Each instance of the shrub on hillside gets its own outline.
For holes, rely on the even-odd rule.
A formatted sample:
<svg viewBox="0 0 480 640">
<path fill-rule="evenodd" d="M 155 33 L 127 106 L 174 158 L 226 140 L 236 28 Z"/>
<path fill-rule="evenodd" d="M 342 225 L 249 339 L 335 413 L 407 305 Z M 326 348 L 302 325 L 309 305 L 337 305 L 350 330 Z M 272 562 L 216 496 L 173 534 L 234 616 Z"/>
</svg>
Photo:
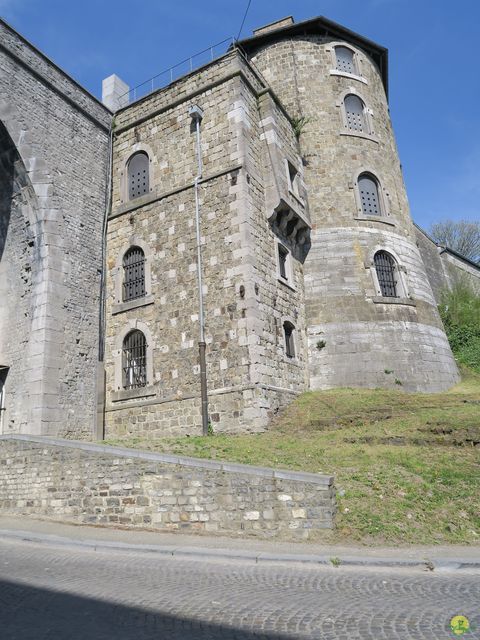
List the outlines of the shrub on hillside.
<svg viewBox="0 0 480 640">
<path fill-rule="evenodd" d="M 480 297 L 465 283 L 457 282 L 451 290 L 444 291 L 439 309 L 452 350 L 458 361 L 471 367 L 476 371 L 480 373 Z"/>
</svg>

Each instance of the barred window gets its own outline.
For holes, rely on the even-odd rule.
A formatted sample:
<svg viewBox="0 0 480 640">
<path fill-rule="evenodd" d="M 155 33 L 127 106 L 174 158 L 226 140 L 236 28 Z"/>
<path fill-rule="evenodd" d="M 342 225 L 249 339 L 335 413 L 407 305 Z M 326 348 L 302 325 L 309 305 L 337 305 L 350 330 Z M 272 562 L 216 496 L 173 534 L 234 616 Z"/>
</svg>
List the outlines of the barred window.
<svg viewBox="0 0 480 640">
<path fill-rule="evenodd" d="M 352 74 L 356 74 L 357 72 L 354 60 L 354 52 L 350 49 L 346 47 L 342 46 L 335 46 L 336 65 L 336 69 L 339 71 Z"/>
<path fill-rule="evenodd" d="M 363 214 L 367 216 L 380 216 L 382 213 L 379 196 L 378 184 L 375 178 L 370 174 L 364 173 L 359 176 L 358 181 L 358 186 Z"/>
<path fill-rule="evenodd" d="M 127 334 L 123 342 L 122 358 L 123 384 L 123 389 L 133 389 L 143 387 L 147 385 L 146 366 L 146 361 L 147 345 L 145 336 L 140 330 L 133 330 Z"/>
<path fill-rule="evenodd" d="M 128 173 L 129 195 L 130 200 L 148 193 L 149 191 L 149 159 L 148 154 L 142 151 L 134 154 L 130 159 L 128 163 Z"/>
<path fill-rule="evenodd" d="M 291 358 L 295 358 L 295 351 L 294 332 L 295 328 L 293 324 L 287 321 L 283 325 L 284 330 L 285 344 L 285 352 L 287 357 Z"/>
<path fill-rule="evenodd" d="M 377 276 L 382 296 L 387 297 L 399 297 L 397 291 L 397 267 L 395 259 L 390 254 L 385 251 L 378 251 L 374 257 L 374 262 Z"/>
<path fill-rule="evenodd" d="M 145 295 L 145 256 L 143 250 L 137 246 L 133 246 L 125 254 L 123 258 L 123 268 L 124 272 L 123 285 L 123 302 L 139 298 Z"/>
<path fill-rule="evenodd" d="M 365 106 L 362 100 L 357 96 L 349 93 L 344 100 L 344 104 L 346 119 L 346 125 L 349 130 L 368 133 L 365 115 Z"/>
</svg>

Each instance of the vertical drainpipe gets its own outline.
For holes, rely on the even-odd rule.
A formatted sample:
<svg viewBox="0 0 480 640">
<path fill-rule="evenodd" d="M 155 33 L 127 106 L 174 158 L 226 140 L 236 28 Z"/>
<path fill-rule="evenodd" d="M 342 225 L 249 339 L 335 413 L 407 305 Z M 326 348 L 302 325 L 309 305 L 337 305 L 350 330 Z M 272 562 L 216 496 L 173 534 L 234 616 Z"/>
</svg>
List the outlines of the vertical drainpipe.
<svg viewBox="0 0 480 640">
<path fill-rule="evenodd" d="M 101 260 L 100 297 L 99 328 L 99 341 L 97 371 L 97 401 L 95 425 L 95 440 L 103 440 L 105 437 L 105 403 L 106 383 L 104 363 L 106 324 L 105 308 L 106 302 L 106 253 L 108 221 L 111 205 L 113 154 L 114 115 L 112 115 L 109 132 L 109 143 L 107 170 L 107 191 L 102 232 Z"/>
<path fill-rule="evenodd" d="M 201 393 L 202 433 L 204 436 L 208 435 L 209 418 L 208 415 L 208 401 L 206 359 L 205 327 L 204 312 L 202 274 L 201 238 L 200 227 L 200 200 L 199 195 L 200 181 L 202 177 L 201 134 L 200 126 L 203 115 L 203 110 L 197 105 L 193 105 L 189 110 L 189 114 L 195 126 L 196 136 L 197 174 L 195 181 L 195 214 L 196 228 L 197 250 L 197 272 L 199 303 L 199 350 Z"/>
</svg>

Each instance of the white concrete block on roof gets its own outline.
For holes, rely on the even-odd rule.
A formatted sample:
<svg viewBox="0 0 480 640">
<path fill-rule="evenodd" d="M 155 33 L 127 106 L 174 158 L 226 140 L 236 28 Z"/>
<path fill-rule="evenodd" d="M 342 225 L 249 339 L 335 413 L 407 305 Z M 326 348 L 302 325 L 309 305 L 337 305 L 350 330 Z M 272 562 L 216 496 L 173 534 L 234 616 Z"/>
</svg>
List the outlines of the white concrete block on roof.
<svg viewBox="0 0 480 640">
<path fill-rule="evenodd" d="M 102 100 L 103 104 L 113 111 L 116 111 L 129 103 L 129 94 L 128 94 L 130 87 L 120 78 L 115 74 L 113 74 L 102 81 Z"/>
</svg>

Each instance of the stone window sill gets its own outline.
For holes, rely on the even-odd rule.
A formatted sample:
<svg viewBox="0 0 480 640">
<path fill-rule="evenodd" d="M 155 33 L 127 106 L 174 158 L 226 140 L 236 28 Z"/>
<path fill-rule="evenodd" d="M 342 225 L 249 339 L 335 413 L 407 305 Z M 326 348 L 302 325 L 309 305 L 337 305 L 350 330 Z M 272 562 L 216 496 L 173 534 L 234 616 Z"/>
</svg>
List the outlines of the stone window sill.
<svg viewBox="0 0 480 640">
<path fill-rule="evenodd" d="M 392 297 L 376 296 L 372 298 L 374 303 L 379 304 L 388 304 L 408 306 L 416 307 L 415 301 L 409 298 L 399 297 Z"/>
<path fill-rule="evenodd" d="M 278 275 L 278 281 L 280 282 L 286 287 L 292 291 L 296 292 L 296 287 L 289 281 Z"/>
<path fill-rule="evenodd" d="M 116 214 L 124 213 L 135 210 L 143 206 L 150 204 L 156 200 L 156 193 L 151 189 L 149 193 L 127 201 L 121 203 L 116 212 Z"/>
<path fill-rule="evenodd" d="M 284 355 L 283 359 L 285 363 L 296 367 L 300 367 L 301 365 L 299 361 L 297 356 L 290 357 L 285 354 Z"/>
<path fill-rule="evenodd" d="M 387 217 L 383 216 L 364 216 L 356 214 L 358 216 L 354 216 L 354 220 L 361 221 L 369 221 L 376 222 L 384 224 L 391 226 L 397 226 L 395 225 L 397 224 Z"/>
<path fill-rule="evenodd" d="M 352 131 L 340 131 L 339 134 L 343 136 L 347 136 L 356 137 L 364 139 L 369 140 L 377 144 L 379 143 L 379 139 L 375 136 L 371 134 L 367 134 L 362 132 Z"/>
<path fill-rule="evenodd" d="M 303 208 L 305 207 L 305 203 L 303 199 L 294 191 L 290 188 L 289 187 L 288 192 L 289 196 L 292 198 Z"/>
<path fill-rule="evenodd" d="M 331 70 L 330 71 L 330 75 L 343 77 L 355 80 L 361 82 L 365 84 L 368 84 L 368 80 L 363 77 L 356 74 L 352 74 L 334 69 L 333 69 Z"/>
<path fill-rule="evenodd" d="M 121 303 L 114 304 L 112 307 L 112 316 L 129 310 L 134 309 L 141 307 L 150 305 L 154 303 L 153 295 L 149 294 L 140 298 Z"/>
<path fill-rule="evenodd" d="M 123 401 L 131 399 L 142 398 L 156 395 L 155 389 L 151 386 L 147 386 L 134 389 L 125 389 L 114 392 L 112 392 L 111 397 L 111 402 L 116 402 Z"/>
</svg>

